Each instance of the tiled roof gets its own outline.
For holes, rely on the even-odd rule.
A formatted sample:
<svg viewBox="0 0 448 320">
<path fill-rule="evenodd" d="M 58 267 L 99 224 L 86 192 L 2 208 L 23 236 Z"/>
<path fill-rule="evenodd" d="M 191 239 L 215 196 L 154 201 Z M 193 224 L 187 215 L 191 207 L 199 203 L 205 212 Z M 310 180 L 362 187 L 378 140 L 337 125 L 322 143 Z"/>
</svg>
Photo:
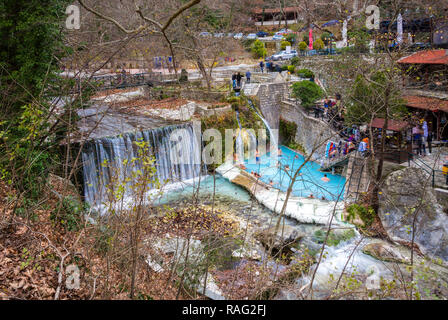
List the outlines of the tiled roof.
<svg viewBox="0 0 448 320">
<path fill-rule="evenodd" d="M 390 120 L 388 120 L 388 125 L 387 130 L 391 130 L 394 131 L 399 132 L 405 129 L 409 126 L 409 123 L 404 121 Z M 371 127 L 376 128 L 383 128 L 385 120 L 386 119 L 380 118 L 375 118 L 371 123 Z"/>
<path fill-rule="evenodd" d="M 400 59 L 397 63 L 406 64 L 439 64 L 448 65 L 448 50 L 442 49 L 438 50 L 427 50 L 418 52 L 406 57 Z"/>
<path fill-rule="evenodd" d="M 420 109 L 427 110 L 435 111 L 440 110 L 446 112 L 448 112 L 448 100 L 443 100 L 435 98 L 431 98 L 418 96 L 406 96 L 404 97 L 407 102 L 407 106 Z"/>
</svg>

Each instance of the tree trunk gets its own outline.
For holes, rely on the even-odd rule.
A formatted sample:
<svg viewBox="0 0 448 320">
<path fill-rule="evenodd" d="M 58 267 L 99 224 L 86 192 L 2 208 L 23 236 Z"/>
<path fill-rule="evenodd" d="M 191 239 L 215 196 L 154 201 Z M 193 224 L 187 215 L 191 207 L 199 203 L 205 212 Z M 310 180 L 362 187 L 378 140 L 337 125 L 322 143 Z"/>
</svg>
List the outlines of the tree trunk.
<svg viewBox="0 0 448 320">
<path fill-rule="evenodd" d="M 380 183 L 382 179 L 384 162 L 384 157 L 386 138 L 386 133 L 388 126 L 389 119 L 388 114 L 389 103 L 390 93 L 390 87 L 388 86 L 385 91 L 385 115 L 383 127 L 381 133 L 381 141 L 377 169 L 375 180 L 375 184 L 373 189 L 372 200 L 371 205 L 375 212 L 378 212 L 379 206 L 379 199 Z"/>
<path fill-rule="evenodd" d="M 203 63 L 199 57 L 197 60 L 197 65 L 204 79 L 206 80 L 207 84 L 207 88 L 210 93 L 211 89 L 211 81 L 209 76 Z"/>
</svg>

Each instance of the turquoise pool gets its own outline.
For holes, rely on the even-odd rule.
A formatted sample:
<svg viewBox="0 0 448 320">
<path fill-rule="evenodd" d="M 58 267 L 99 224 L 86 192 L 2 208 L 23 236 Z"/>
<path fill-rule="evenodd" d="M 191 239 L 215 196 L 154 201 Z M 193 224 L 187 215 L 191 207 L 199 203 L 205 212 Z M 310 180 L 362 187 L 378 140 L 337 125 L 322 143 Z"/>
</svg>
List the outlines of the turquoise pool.
<svg viewBox="0 0 448 320">
<path fill-rule="evenodd" d="M 295 182 L 293 188 L 293 194 L 300 197 L 309 197 L 312 193 L 314 197 L 319 198 L 325 197 L 326 200 L 332 200 L 343 199 L 344 192 L 345 178 L 339 175 L 334 175 L 330 173 L 325 173 L 319 171 L 320 167 L 317 163 L 312 162 L 308 162 L 301 170 L 302 175 Z M 255 172 L 259 173 L 262 181 L 269 184 L 272 179 L 275 188 L 286 191 L 292 180 L 285 171 L 284 169 L 288 164 L 290 169 L 288 173 L 291 175 L 304 163 L 304 157 L 284 146 L 281 145 L 282 155 L 279 159 L 282 168 L 277 167 L 277 161 L 270 160 L 270 154 L 268 153 L 260 158 L 260 163 L 256 164 L 252 161 L 245 160 L 246 170 L 248 173 Z M 325 174 L 330 180 L 327 182 L 321 181 Z"/>
</svg>

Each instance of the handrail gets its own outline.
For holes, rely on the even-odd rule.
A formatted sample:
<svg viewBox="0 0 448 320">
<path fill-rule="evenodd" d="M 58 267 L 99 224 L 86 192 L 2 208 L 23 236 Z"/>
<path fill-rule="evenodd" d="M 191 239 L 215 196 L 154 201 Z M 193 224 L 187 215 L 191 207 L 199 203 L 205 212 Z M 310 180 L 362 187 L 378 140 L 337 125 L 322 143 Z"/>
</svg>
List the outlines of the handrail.
<svg viewBox="0 0 448 320">
<path fill-rule="evenodd" d="M 420 159 L 418 158 L 414 158 L 415 154 L 411 153 L 408 152 L 408 167 L 410 167 L 410 165 L 411 161 L 416 164 L 419 168 L 423 170 L 430 175 L 431 175 L 432 179 L 432 188 L 435 188 L 435 176 L 436 172 L 442 172 L 442 171 L 432 168 L 427 164 Z M 416 162 L 419 161 L 420 163 Z M 424 166 L 421 165 L 423 164 Z"/>
</svg>

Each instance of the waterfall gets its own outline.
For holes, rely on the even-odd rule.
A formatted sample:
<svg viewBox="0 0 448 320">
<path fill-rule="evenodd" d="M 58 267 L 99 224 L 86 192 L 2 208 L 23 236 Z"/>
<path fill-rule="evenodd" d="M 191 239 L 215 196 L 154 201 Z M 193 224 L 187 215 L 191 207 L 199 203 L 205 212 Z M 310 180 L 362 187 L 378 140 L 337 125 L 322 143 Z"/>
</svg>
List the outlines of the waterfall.
<svg viewBox="0 0 448 320">
<path fill-rule="evenodd" d="M 134 133 L 128 133 L 113 137 L 106 137 L 87 142 L 84 146 L 82 153 L 84 184 L 84 195 L 87 202 L 93 206 L 97 206 L 103 203 L 106 199 L 107 194 L 106 189 L 109 184 L 122 183 L 126 177 L 130 178 L 132 173 L 142 169 L 139 160 L 133 163 L 132 159 L 139 158 L 137 142 L 146 142 L 150 153 L 155 157 L 156 177 L 161 185 L 197 178 L 206 171 L 206 166 L 200 163 L 201 148 L 200 143 L 196 138 L 192 122 L 187 124 L 175 125 Z M 124 192 L 124 198 L 131 193 L 130 188 L 133 182 L 127 180 Z"/>
<path fill-rule="evenodd" d="M 265 125 L 269 132 L 271 144 L 271 150 L 273 149 L 277 150 L 278 144 L 278 137 L 275 135 L 274 135 L 273 131 L 266 120 L 260 115 L 254 106 L 252 100 L 248 98 L 248 102 L 250 106 Z"/>
</svg>

